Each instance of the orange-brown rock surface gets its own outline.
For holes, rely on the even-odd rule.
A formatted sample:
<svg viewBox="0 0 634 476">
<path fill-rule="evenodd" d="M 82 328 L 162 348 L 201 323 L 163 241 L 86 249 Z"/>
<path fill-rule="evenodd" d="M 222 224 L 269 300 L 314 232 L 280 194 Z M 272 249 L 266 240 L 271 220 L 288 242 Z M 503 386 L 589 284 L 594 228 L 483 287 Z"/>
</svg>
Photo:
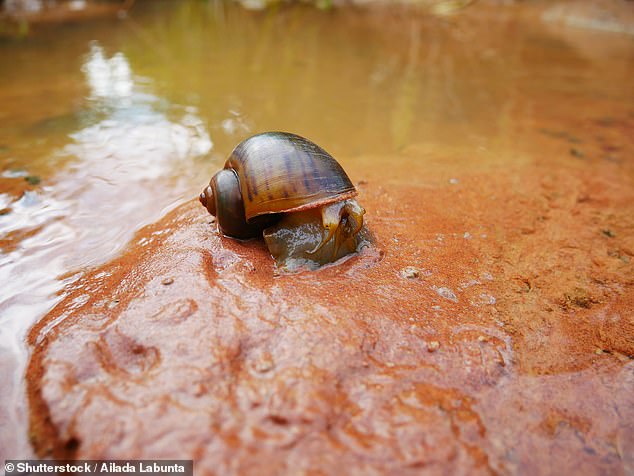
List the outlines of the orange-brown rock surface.
<svg viewBox="0 0 634 476">
<path fill-rule="evenodd" d="M 196 474 L 628 474 L 634 473 L 634 193 L 630 174 L 611 161 L 577 163 L 573 157 L 570 165 L 550 169 L 531 164 L 462 176 L 457 180 L 421 184 L 392 182 L 378 172 L 363 174 L 359 200 L 367 210 L 366 222 L 375 239 L 374 248 L 316 272 L 279 276 L 262 241 L 242 243 L 220 236 L 203 208 L 193 199 L 142 232 L 121 258 L 75 279 L 62 302 L 30 334 L 34 351 L 28 374 L 33 443 L 41 455 L 84 458 L 194 458 Z"/>
</svg>

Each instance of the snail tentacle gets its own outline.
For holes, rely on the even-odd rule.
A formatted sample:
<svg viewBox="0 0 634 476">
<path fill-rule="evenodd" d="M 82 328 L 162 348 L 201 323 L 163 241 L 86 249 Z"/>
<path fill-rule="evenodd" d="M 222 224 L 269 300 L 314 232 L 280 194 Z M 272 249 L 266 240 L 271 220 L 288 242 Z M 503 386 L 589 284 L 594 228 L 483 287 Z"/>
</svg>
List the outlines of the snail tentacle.
<svg viewBox="0 0 634 476">
<path fill-rule="evenodd" d="M 322 213 L 322 223 L 326 233 L 317 247 L 307 253 L 312 254 L 316 253 L 324 247 L 332 238 L 337 232 L 341 222 L 343 214 L 344 204 L 346 202 L 337 202 L 324 206 L 321 211 Z"/>
<path fill-rule="evenodd" d="M 351 219 L 355 222 L 355 227 L 350 231 L 350 236 L 354 236 L 362 229 L 364 221 L 363 222 L 363 217 L 365 213 L 365 209 L 359 205 L 356 200 L 346 200 L 344 207 L 344 211 L 348 218 L 348 223 Z"/>
<path fill-rule="evenodd" d="M 337 254 L 339 246 L 349 238 L 355 236 L 361 229 L 363 225 L 363 217 L 365 210 L 353 199 L 349 199 L 341 202 L 337 202 L 327 205 L 322 208 L 322 222 L 326 233 L 322 240 L 316 248 L 308 252 L 310 254 L 315 254 L 321 249 L 335 236 L 334 252 L 333 256 Z"/>
</svg>

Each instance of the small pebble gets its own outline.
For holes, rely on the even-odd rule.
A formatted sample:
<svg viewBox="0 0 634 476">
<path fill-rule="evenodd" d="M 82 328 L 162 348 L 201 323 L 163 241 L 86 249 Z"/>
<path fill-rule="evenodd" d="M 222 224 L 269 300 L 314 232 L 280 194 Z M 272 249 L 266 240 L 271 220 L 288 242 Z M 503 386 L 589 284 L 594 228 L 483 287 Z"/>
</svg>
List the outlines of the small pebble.
<svg viewBox="0 0 634 476">
<path fill-rule="evenodd" d="M 458 299 L 454 292 L 450 289 L 446 287 L 439 287 L 441 288 L 436 288 L 436 292 L 441 296 L 446 299 L 454 302 L 458 302 Z"/>
<path fill-rule="evenodd" d="M 419 277 L 420 275 L 420 271 L 418 268 L 411 266 L 407 266 L 400 271 L 400 275 L 402 278 L 409 279 L 414 279 Z"/>
<path fill-rule="evenodd" d="M 165 278 L 161 281 L 161 284 L 165 285 L 169 285 L 173 284 L 174 280 L 173 278 L 169 277 Z"/>
<path fill-rule="evenodd" d="M 265 352 L 257 359 L 254 366 L 256 371 L 260 373 L 265 373 L 271 371 L 275 366 L 275 364 L 272 356 L 269 352 Z"/>
<path fill-rule="evenodd" d="M 440 346 L 440 343 L 437 341 L 430 341 L 427 346 L 427 348 L 428 352 L 432 353 L 438 350 Z"/>
</svg>

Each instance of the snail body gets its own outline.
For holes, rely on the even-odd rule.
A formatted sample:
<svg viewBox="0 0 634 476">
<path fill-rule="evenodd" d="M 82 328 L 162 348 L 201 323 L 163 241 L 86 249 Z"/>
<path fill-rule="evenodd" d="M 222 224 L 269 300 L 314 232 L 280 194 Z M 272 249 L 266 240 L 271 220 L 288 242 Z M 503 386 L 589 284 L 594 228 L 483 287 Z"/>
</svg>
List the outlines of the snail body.
<svg viewBox="0 0 634 476">
<path fill-rule="evenodd" d="M 322 264 L 338 259 L 346 249 L 351 252 L 357 249 L 357 236 L 363 225 L 364 210 L 354 199 L 357 191 L 341 166 L 330 154 L 309 140 L 294 134 L 279 132 L 269 132 L 253 136 L 240 143 L 229 156 L 223 169 L 213 176 L 209 184 L 200 195 L 200 201 L 211 214 L 217 217 L 218 227 L 223 234 L 234 238 L 245 239 L 264 235 L 270 251 L 281 266 L 289 259 L 304 259 Z M 297 246 L 300 241 L 304 246 Z"/>
</svg>

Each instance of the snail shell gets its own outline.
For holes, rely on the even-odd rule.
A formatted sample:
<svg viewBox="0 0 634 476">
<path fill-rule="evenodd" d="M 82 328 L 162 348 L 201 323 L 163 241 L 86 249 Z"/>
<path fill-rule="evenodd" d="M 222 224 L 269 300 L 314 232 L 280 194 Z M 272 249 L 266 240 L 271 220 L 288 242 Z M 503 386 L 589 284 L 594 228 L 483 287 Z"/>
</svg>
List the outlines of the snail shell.
<svg viewBox="0 0 634 476">
<path fill-rule="evenodd" d="M 244 239 L 262 235 L 262 231 L 280 221 L 287 215 L 312 210 L 310 216 L 321 216 L 318 245 L 312 250 L 302 250 L 303 254 L 314 254 L 330 241 L 335 240 L 331 261 L 340 255 L 341 244 L 346 243 L 345 249 L 357 249 L 350 242 L 362 227 L 364 210 L 353 199 L 358 193 L 341 166 L 330 154 L 309 140 L 294 134 L 282 132 L 268 132 L 250 137 L 237 146 L 226 161 L 224 168 L 215 175 L 200 196 L 200 201 L 217 220 L 219 229 L 227 236 Z M 300 222 L 304 223 L 292 237 L 280 239 L 296 239 L 308 229 L 315 230 L 315 226 L 306 226 L 306 220 L 286 220 L 290 227 L 298 227 Z M 297 247 L 273 245 L 267 238 L 267 244 L 279 263 L 281 256 L 271 249 L 293 249 Z M 275 236 L 291 236 L 283 233 L 274 233 Z"/>
</svg>

